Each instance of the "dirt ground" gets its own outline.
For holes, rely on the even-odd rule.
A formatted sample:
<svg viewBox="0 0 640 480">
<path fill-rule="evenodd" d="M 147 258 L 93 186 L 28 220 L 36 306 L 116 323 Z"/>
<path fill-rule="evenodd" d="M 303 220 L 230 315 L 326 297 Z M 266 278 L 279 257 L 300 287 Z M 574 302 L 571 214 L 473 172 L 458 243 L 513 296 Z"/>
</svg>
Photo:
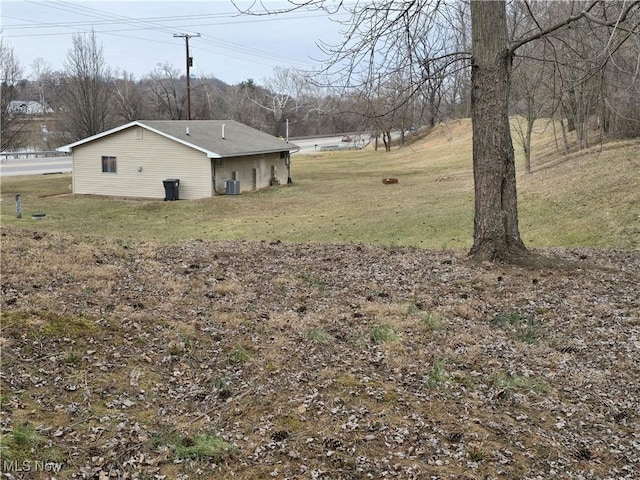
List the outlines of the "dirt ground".
<svg viewBox="0 0 640 480">
<path fill-rule="evenodd" d="M 462 252 L 377 247 L 355 244 L 306 244 L 192 241 L 171 245 L 79 237 L 6 227 L 1 230 L 2 304 L 2 408 L 2 473 L 8 478 L 121 478 L 432 479 L 634 479 L 640 477 L 640 332 L 639 293 L 640 252 L 553 249 L 539 252 L 576 262 L 576 268 L 533 270 L 505 265 L 470 263 Z"/>
</svg>

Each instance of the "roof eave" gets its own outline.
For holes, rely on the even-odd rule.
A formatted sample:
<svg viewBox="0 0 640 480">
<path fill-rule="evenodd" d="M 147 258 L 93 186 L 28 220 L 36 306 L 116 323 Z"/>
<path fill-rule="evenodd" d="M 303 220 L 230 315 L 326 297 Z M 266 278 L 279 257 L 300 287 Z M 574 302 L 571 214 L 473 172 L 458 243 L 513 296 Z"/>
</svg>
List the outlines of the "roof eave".
<svg viewBox="0 0 640 480">
<path fill-rule="evenodd" d="M 289 143 L 289 147 L 294 147 L 292 148 L 282 148 L 265 150 L 249 151 L 239 152 L 228 154 L 224 156 L 225 158 L 245 156 L 259 155 L 262 154 L 278 153 L 284 151 L 290 151 L 299 149 L 300 148 Z"/>
<path fill-rule="evenodd" d="M 140 127 L 177 142 L 188 147 L 204 153 L 208 158 L 217 159 L 215 158 L 231 157 L 246 156 L 271 153 L 275 153 L 283 151 L 290 151 L 300 148 L 296 145 L 287 143 L 282 146 L 286 148 L 275 148 L 266 150 L 238 152 L 232 154 L 224 155 L 205 149 L 199 146 L 171 135 L 161 130 L 152 127 L 140 121 L 133 121 L 126 124 L 75 142 L 56 148 L 56 151 L 70 153 L 74 147 L 88 143 L 135 126 Z"/>
</svg>

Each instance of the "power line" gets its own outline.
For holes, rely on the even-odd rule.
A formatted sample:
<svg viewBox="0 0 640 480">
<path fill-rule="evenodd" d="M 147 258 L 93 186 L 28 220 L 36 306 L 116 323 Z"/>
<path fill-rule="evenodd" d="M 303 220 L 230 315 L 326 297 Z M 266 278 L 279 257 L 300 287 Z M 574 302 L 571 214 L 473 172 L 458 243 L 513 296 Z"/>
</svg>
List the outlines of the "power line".
<svg viewBox="0 0 640 480">
<path fill-rule="evenodd" d="M 209 18 L 220 19 L 247 17 L 241 13 L 216 13 L 212 14 L 150 17 L 136 19 L 103 11 L 93 8 L 60 0 L 42 3 L 32 0 L 27 0 L 28 3 L 86 16 L 100 20 L 91 22 L 92 26 L 103 26 L 123 24 L 129 24 L 137 28 L 118 30 L 102 30 L 101 33 L 139 30 L 162 30 L 166 32 L 170 29 L 189 27 L 230 25 L 239 24 L 247 24 L 320 18 L 326 18 L 326 14 L 296 15 L 277 15 L 232 21 L 196 23 L 191 22 L 196 19 L 200 20 Z M 54 23 L 40 22 L 4 15 L 3 18 L 10 18 L 30 23 L 13 25 L 3 25 L 3 31 L 15 30 L 53 28 L 64 28 L 85 27 L 87 22 L 58 22 Z M 170 23 L 183 20 L 190 21 L 185 25 L 166 25 L 157 21 Z M 5 34 L 5 36 L 14 38 L 37 35 L 39 34 Z"/>
<path fill-rule="evenodd" d="M 208 18 L 238 18 L 239 15 L 205 14 L 203 15 L 160 17 L 150 17 L 138 19 L 132 19 L 129 17 L 124 17 L 120 20 L 104 20 L 91 23 L 94 25 L 103 26 L 132 23 L 130 22 L 143 23 L 162 21 L 165 22 L 186 21 L 192 18 L 200 20 Z M 326 18 L 326 14 L 314 14 L 312 15 L 271 17 L 220 22 L 190 23 L 186 25 L 162 25 L 163 28 L 179 28 L 187 26 L 219 26 L 224 25 L 260 23 L 310 19 L 319 18 Z M 44 22 L 39 22 L 7 15 L 3 15 L 3 18 L 8 18 L 30 23 L 10 25 L 3 25 L 3 30 L 21 30 L 25 28 L 33 29 L 38 28 L 68 28 L 85 26 L 87 22 L 56 22 L 55 24 Z M 151 27 L 141 27 L 127 30 L 145 30 L 152 29 Z M 16 34 L 11 37 L 31 36 L 29 34 Z M 64 11 L 76 13 L 81 13 L 74 10 L 61 9 Z M 54 8 L 50 5 L 45 5 Z"/>
<path fill-rule="evenodd" d="M 122 33 L 143 30 L 158 33 L 174 33 L 178 28 L 189 33 L 195 26 L 210 26 L 236 24 L 252 24 L 266 22 L 307 19 L 326 15 L 268 16 L 248 19 L 238 12 L 227 12 L 197 15 L 181 15 L 169 17 L 162 16 L 139 18 L 133 18 L 107 12 L 90 7 L 62 0 L 43 2 L 29 0 L 27 2 L 38 6 L 85 16 L 91 19 L 86 22 L 74 22 L 58 23 L 38 22 L 22 19 L 18 20 L 31 23 L 23 25 L 3 26 L 5 37 L 14 37 L 68 35 L 73 32 L 23 33 L 13 35 L 6 30 L 20 28 L 22 33 L 27 27 L 30 31 L 48 29 L 74 29 L 80 27 L 88 28 L 90 22 L 92 29 L 95 33 L 150 42 L 166 44 L 171 43 L 163 40 L 126 35 Z M 312 62 L 308 59 L 293 59 L 284 55 L 232 42 L 223 38 L 206 37 L 201 40 L 200 50 L 219 56 L 224 56 L 232 58 L 245 57 L 253 63 L 268 66 L 281 62 L 296 65 L 302 68 L 310 68 Z M 187 22 L 198 18 L 201 22 L 179 26 L 174 24 L 181 22 Z M 216 20 L 230 19 L 223 22 L 217 21 L 211 22 L 201 21 L 209 19 Z M 109 28 L 117 25 L 131 27 L 129 28 Z M 106 27 L 102 29 L 93 29 L 93 26 Z"/>
</svg>

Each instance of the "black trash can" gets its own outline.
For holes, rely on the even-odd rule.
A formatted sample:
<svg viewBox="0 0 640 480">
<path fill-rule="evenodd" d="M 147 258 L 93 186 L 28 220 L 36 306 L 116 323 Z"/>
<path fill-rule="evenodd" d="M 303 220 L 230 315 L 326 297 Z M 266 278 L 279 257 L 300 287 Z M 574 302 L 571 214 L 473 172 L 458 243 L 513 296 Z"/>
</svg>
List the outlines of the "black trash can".
<svg viewBox="0 0 640 480">
<path fill-rule="evenodd" d="M 163 183 L 165 191 L 165 196 L 164 201 L 170 201 L 179 200 L 179 187 L 180 179 L 164 179 Z"/>
</svg>

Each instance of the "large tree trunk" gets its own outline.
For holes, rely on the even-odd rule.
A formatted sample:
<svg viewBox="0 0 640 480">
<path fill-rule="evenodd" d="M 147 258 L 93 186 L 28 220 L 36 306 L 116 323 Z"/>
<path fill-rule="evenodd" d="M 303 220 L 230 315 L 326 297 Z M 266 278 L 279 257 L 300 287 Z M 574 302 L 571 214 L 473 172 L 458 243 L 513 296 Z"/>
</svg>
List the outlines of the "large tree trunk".
<svg viewBox="0 0 640 480">
<path fill-rule="evenodd" d="M 508 115 L 508 104 L 511 76 L 511 54 L 508 44 L 505 1 L 472 0 L 471 5 L 473 54 L 472 77 L 473 160 L 475 189 L 474 244 L 470 252 L 471 256 L 478 260 L 504 260 L 511 261 L 527 252 L 520 237 L 518 221 L 515 162 Z"/>
</svg>

